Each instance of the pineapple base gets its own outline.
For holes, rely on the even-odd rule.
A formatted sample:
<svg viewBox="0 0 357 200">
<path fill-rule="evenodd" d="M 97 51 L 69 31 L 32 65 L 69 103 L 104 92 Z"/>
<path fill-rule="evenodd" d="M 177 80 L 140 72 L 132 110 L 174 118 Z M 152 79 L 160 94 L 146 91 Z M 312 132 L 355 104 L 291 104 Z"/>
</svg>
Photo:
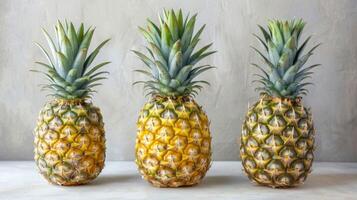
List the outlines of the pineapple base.
<svg viewBox="0 0 357 200">
<path fill-rule="evenodd" d="M 138 129 L 135 149 L 136 155 L 136 163 L 143 178 L 156 187 L 172 187 L 191 186 L 199 183 L 209 169 L 211 161 L 211 137 L 209 129 L 209 121 L 206 115 L 200 106 L 192 99 L 188 97 L 171 98 L 155 97 L 147 103 L 146 103 L 141 111 L 137 124 Z"/>
<path fill-rule="evenodd" d="M 268 97 L 270 96 L 262 96 L 260 100 L 250 107 L 245 119 L 242 129 L 240 155 L 242 160 L 243 170 L 251 181 L 258 184 L 275 188 L 284 188 L 297 186 L 303 183 L 306 179 L 311 170 L 313 160 L 314 142 L 314 137 L 315 133 L 310 110 L 303 106 L 299 99 L 295 101 L 287 99 Z"/>
<path fill-rule="evenodd" d="M 54 100 L 47 103 L 40 112 L 39 118 L 34 133 L 34 158 L 40 174 L 51 183 L 64 186 L 72 186 L 85 184 L 96 178 L 104 167 L 105 155 L 105 138 L 104 125 L 102 120 L 102 116 L 99 109 L 91 104 L 82 100 Z"/>
</svg>

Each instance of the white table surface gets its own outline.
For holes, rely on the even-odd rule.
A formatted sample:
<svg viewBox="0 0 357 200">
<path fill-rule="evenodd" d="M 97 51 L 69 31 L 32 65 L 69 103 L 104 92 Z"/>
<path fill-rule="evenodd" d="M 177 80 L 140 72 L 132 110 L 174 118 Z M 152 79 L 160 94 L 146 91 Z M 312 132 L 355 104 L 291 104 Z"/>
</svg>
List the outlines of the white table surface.
<svg viewBox="0 0 357 200">
<path fill-rule="evenodd" d="M 13 162 L 7 161 L 0 161 L 0 200 L 16 199 L 17 200 L 27 199 L 42 200 L 60 200 L 65 199 L 76 200 L 87 199 L 85 200 L 100 199 L 128 199 L 173 200 L 177 199 L 182 200 L 201 199 L 199 200 L 222 199 L 226 200 L 259 199 L 286 199 L 290 200 L 295 199 L 303 200 L 338 199 L 357 199 L 357 163 L 314 163 L 313 171 L 308 178 L 305 184 L 299 187 L 287 189 L 275 189 L 251 184 L 241 170 L 241 166 L 240 162 L 214 162 L 208 174 L 200 184 L 193 187 L 177 188 L 156 188 L 141 179 L 133 162 L 107 162 L 105 167 L 100 176 L 88 185 L 80 186 L 63 187 L 49 184 L 37 173 L 34 162 L 26 161 Z"/>
</svg>

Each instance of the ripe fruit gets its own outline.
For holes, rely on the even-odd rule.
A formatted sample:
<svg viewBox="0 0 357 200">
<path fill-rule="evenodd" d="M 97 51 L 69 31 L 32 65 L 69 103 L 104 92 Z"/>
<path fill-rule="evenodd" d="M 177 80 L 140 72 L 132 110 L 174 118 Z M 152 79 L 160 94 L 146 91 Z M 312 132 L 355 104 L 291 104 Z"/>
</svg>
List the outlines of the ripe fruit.
<svg viewBox="0 0 357 200">
<path fill-rule="evenodd" d="M 202 88 L 201 83 L 209 84 L 207 81 L 195 81 L 196 76 L 214 67 L 208 65 L 194 66 L 197 62 L 215 51 L 207 52 L 210 44 L 194 52 L 195 47 L 204 28 L 204 25 L 197 33 L 193 34 L 196 16 L 183 18 L 181 10 L 177 13 L 173 11 L 165 11 L 158 26 L 149 20 L 147 29 L 139 28 L 150 45 L 147 49 L 149 56 L 134 50 L 137 56 L 144 62 L 148 70 L 135 70 L 149 76 L 152 80 L 136 82 L 143 83 L 151 98 L 149 102 L 145 104 L 140 114 L 137 124 L 138 130 L 136 144 L 136 162 L 140 172 L 144 178 L 157 187 L 171 187 L 188 186 L 196 184 L 204 177 L 210 166 L 211 158 L 211 138 L 209 128 L 209 120 L 200 106 L 194 101 L 193 97 L 197 90 Z"/>
</svg>

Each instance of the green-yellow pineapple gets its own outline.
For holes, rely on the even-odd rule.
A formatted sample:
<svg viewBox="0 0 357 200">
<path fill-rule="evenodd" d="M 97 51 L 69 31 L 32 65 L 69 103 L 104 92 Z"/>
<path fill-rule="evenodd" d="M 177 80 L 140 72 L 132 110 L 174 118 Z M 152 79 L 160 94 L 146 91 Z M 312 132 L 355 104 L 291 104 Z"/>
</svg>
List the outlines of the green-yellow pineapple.
<svg viewBox="0 0 357 200">
<path fill-rule="evenodd" d="M 204 26 L 194 35 L 194 27 L 197 16 L 183 18 L 182 11 L 177 12 L 171 11 L 165 11 L 159 20 L 161 24 L 157 25 L 148 19 L 147 29 L 139 28 L 149 44 L 147 48 L 148 56 L 137 51 L 133 51 L 144 63 L 148 67 L 147 70 L 136 70 L 149 76 L 151 80 L 137 82 L 143 83 L 151 98 L 141 111 L 137 124 L 138 129 L 136 143 L 136 162 L 139 170 L 143 177 L 155 186 L 160 187 L 171 187 L 188 186 L 196 184 L 204 177 L 210 166 L 211 158 L 211 138 L 209 128 L 209 120 L 200 106 L 194 101 L 193 97 L 201 87 L 200 83 L 209 84 L 205 81 L 195 81 L 196 77 L 203 72 L 212 68 L 210 65 L 194 66 L 197 62 L 214 52 L 206 52 L 211 43 L 194 52 Z"/>
<path fill-rule="evenodd" d="M 259 78 L 255 81 L 262 85 L 256 89 L 262 92 L 260 100 L 252 105 L 249 109 L 242 127 L 241 144 L 240 153 L 244 170 L 247 174 L 250 180 L 259 184 L 266 185 L 272 187 L 289 187 L 298 185 L 304 182 L 311 169 L 313 158 L 315 132 L 310 109 L 303 106 L 301 95 L 305 95 L 307 91 L 304 87 L 312 83 L 305 82 L 308 77 L 312 74 L 311 70 L 319 65 L 314 65 L 306 67 L 304 65 L 315 49 L 318 45 L 315 46 L 305 54 L 302 53 L 310 38 L 309 36 L 299 47 L 298 45 L 301 34 L 305 24 L 302 20 L 283 21 L 277 20 L 269 21 L 268 30 L 260 26 L 264 39 L 255 35 L 263 45 L 266 52 L 266 56 L 257 49 L 252 47 L 264 60 L 266 67 L 265 69 L 256 64 L 252 64 L 262 72 L 255 75 Z"/>
<path fill-rule="evenodd" d="M 83 24 L 76 30 L 72 23 L 66 23 L 63 25 L 59 20 L 55 27 L 56 35 L 56 40 L 53 40 L 46 30 L 43 31 L 48 43 L 51 55 L 39 44 L 38 45 L 43 52 L 49 63 L 35 62 L 44 67 L 45 71 L 32 70 L 44 74 L 49 83 L 44 85 L 43 88 L 49 90 L 53 100 L 49 101 L 40 112 L 38 122 L 34 132 L 34 148 L 35 160 L 39 171 L 49 182 L 60 185 L 77 185 L 84 184 L 97 177 L 103 168 L 105 159 L 105 145 L 104 126 L 102 116 L 99 109 L 91 103 L 91 94 L 94 92 L 93 87 L 100 85 L 99 81 L 105 78 L 106 71 L 100 70 L 109 62 L 105 62 L 92 67 L 91 64 L 99 51 L 109 40 L 104 40 L 92 53 L 87 56 L 88 49 L 94 32 L 94 28 L 88 28 L 85 32 Z"/>
</svg>

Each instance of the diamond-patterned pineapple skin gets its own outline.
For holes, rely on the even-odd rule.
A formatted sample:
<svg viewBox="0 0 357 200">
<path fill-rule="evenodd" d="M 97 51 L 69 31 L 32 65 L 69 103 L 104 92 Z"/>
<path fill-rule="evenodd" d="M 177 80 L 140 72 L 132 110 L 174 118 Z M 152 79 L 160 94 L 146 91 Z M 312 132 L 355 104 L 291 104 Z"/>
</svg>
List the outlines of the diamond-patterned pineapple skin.
<svg viewBox="0 0 357 200">
<path fill-rule="evenodd" d="M 240 153 L 243 167 L 250 180 L 256 183 L 272 187 L 289 187 L 296 186 L 303 183 L 306 179 L 311 170 L 313 160 L 314 140 L 315 131 L 310 110 L 302 105 L 300 99 L 294 101 L 287 99 L 275 98 L 263 96 L 260 100 L 250 107 L 242 127 L 241 144 Z"/>
<path fill-rule="evenodd" d="M 211 137 L 209 129 L 209 121 L 206 115 L 200 106 L 198 106 L 194 100 L 188 97 L 171 98 L 167 97 L 155 97 L 147 103 L 146 103 L 141 111 L 137 124 L 138 129 L 135 149 L 136 155 L 136 163 L 143 178 L 157 187 L 172 187 L 189 186 L 197 184 L 204 177 L 210 166 L 211 160 Z"/>
<path fill-rule="evenodd" d="M 97 177 L 103 168 L 105 159 L 105 143 L 104 126 L 101 113 L 99 109 L 90 103 L 83 100 L 54 100 L 47 103 L 40 112 L 39 118 L 34 133 L 34 156 L 39 172 L 51 183 L 68 186 L 85 184 Z"/>
</svg>

